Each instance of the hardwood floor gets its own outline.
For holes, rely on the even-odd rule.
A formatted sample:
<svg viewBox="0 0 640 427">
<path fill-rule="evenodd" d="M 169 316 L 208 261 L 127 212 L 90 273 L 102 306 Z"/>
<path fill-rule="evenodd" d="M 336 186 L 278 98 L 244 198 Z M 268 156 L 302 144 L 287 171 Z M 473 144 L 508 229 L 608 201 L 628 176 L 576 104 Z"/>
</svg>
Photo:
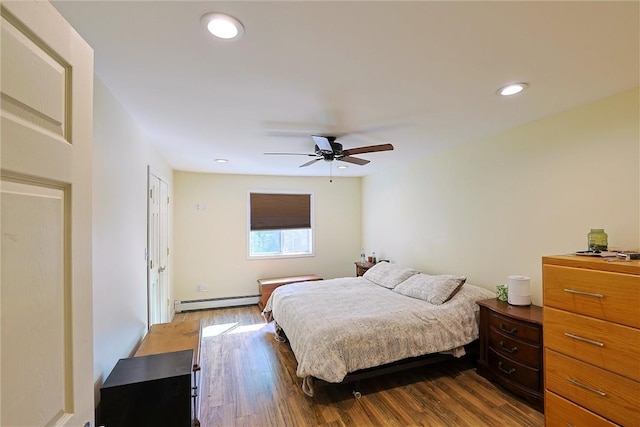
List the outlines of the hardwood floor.
<svg viewBox="0 0 640 427">
<path fill-rule="evenodd" d="M 490 426 L 544 426 L 544 416 L 524 402 L 481 377 L 475 372 L 474 361 L 458 360 L 365 380 L 357 387 L 363 396 L 357 400 L 352 394 L 353 384 L 329 384 L 317 387 L 314 398 L 307 397 L 301 390 L 301 379 L 296 376 L 297 362 L 289 346 L 273 339 L 273 325 L 265 323 L 257 306 L 242 307 L 180 313 L 175 316 L 174 322 L 195 319 L 203 320 L 203 338 L 201 360 L 203 371 L 201 382 L 201 421 L 203 427 L 224 426 Z"/>
</svg>

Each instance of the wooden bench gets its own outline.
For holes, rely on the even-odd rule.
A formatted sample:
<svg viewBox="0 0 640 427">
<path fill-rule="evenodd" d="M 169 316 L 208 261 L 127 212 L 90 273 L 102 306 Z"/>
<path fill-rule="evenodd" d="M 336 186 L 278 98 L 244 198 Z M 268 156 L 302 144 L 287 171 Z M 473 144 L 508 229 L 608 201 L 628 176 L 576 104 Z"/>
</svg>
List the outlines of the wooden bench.
<svg viewBox="0 0 640 427">
<path fill-rule="evenodd" d="M 308 274 L 310 275 L 291 276 L 285 277 L 257 279 L 259 285 L 260 297 L 259 306 L 260 310 L 263 310 L 269 297 L 276 288 L 283 285 L 300 282 L 324 280 L 323 278 L 314 274 Z"/>
<path fill-rule="evenodd" d="M 201 373 L 200 354 L 202 335 L 202 329 L 200 320 L 179 322 L 153 324 L 134 355 L 134 357 L 173 352 L 184 350 L 193 350 L 193 371 L 192 375 L 193 387 L 193 426 L 200 426 L 199 417 L 200 398 L 199 387 Z"/>
</svg>

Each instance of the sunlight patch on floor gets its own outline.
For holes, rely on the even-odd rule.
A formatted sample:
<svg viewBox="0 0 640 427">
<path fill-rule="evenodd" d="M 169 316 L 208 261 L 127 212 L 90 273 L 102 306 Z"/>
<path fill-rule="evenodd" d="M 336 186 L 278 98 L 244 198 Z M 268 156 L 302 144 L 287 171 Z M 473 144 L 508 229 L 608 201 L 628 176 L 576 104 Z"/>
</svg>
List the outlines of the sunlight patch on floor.
<svg viewBox="0 0 640 427">
<path fill-rule="evenodd" d="M 260 323 L 256 324 L 239 326 L 228 332 L 230 334 L 232 334 L 250 332 L 258 331 L 259 330 L 267 324 L 265 323 Z"/>
<path fill-rule="evenodd" d="M 202 333 L 203 338 L 218 336 L 223 334 L 236 327 L 240 324 L 234 321 L 234 323 L 230 323 L 214 325 L 207 326 L 203 328 Z"/>
<path fill-rule="evenodd" d="M 237 321 L 232 323 L 221 324 L 215 325 L 210 325 L 203 328 L 202 333 L 202 338 L 213 337 L 218 336 L 226 334 L 233 334 L 251 332 L 257 331 L 264 327 L 267 323 L 261 323 L 246 325 L 240 325 Z"/>
</svg>

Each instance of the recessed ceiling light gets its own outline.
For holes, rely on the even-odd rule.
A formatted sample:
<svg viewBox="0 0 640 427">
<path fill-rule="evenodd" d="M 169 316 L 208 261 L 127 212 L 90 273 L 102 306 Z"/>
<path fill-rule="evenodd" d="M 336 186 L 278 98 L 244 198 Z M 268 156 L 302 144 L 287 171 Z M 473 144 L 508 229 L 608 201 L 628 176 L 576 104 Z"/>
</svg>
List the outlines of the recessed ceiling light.
<svg viewBox="0 0 640 427">
<path fill-rule="evenodd" d="M 520 83 L 510 84 L 501 88 L 497 91 L 498 94 L 502 96 L 509 96 L 517 94 L 523 91 L 528 88 L 528 84 L 523 82 Z"/>
<path fill-rule="evenodd" d="M 216 162 L 219 163 L 227 163 L 228 161 L 228 159 L 218 158 L 213 160 Z"/>
<path fill-rule="evenodd" d="M 349 167 L 345 165 L 341 165 L 337 167 L 339 168 L 337 169 L 346 169 Z"/>
<path fill-rule="evenodd" d="M 213 12 L 214 13 L 208 13 L 202 16 L 201 22 L 210 33 L 219 38 L 224 39 L 239 39 L 244 33 L 244 28 L 241 22 L 235 18 L 225 14 Z"/>
</svg>

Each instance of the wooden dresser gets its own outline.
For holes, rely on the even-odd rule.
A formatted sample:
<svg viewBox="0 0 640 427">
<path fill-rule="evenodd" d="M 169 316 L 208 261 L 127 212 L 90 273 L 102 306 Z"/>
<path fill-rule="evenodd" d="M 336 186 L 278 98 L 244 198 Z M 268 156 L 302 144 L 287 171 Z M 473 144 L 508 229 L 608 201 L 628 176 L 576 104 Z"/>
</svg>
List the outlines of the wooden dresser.
<svg viewBox="0 0 640 427">
<path fill-rule="evenodd" d="M 599 258 L 567 255 L 543 257 L 544 336 L 545 378 L 545 421 L 547 426 L 606 426 L 618 424 L 626 426 L 640 426 L 640 261 L 609 261 Z"/>
<path fill-rule="evenodd" d="M 199 390 L 201 374 L 200 354 L 202 335 L 202 328 L 200 320 L 191 321 L 164 323 L 152 325 L 149 331 L 134 355 L 134 358 L 138 357 L 163 354 L 187 350 L 193 350 L 192 373 L 192 385 L 190 391 L 190 397 L 192 401 L 192 422 L 193 426 L 199 426 L 200 390 Z"/>
<path fill-rule="evenodd" d="M 527 400 L 538 410 L 543 411 L 543 373 L 542 341 L 543 337 L 542 328 L 542 308 L 534 305 L 528 306 L 514 306 L 502 301 L 493 298 L 476 302 L 480 307 L 480 354 L 477 370 L 479 374 L 488 379 L 496 381 L 504 387 Z"/>
</svg>

